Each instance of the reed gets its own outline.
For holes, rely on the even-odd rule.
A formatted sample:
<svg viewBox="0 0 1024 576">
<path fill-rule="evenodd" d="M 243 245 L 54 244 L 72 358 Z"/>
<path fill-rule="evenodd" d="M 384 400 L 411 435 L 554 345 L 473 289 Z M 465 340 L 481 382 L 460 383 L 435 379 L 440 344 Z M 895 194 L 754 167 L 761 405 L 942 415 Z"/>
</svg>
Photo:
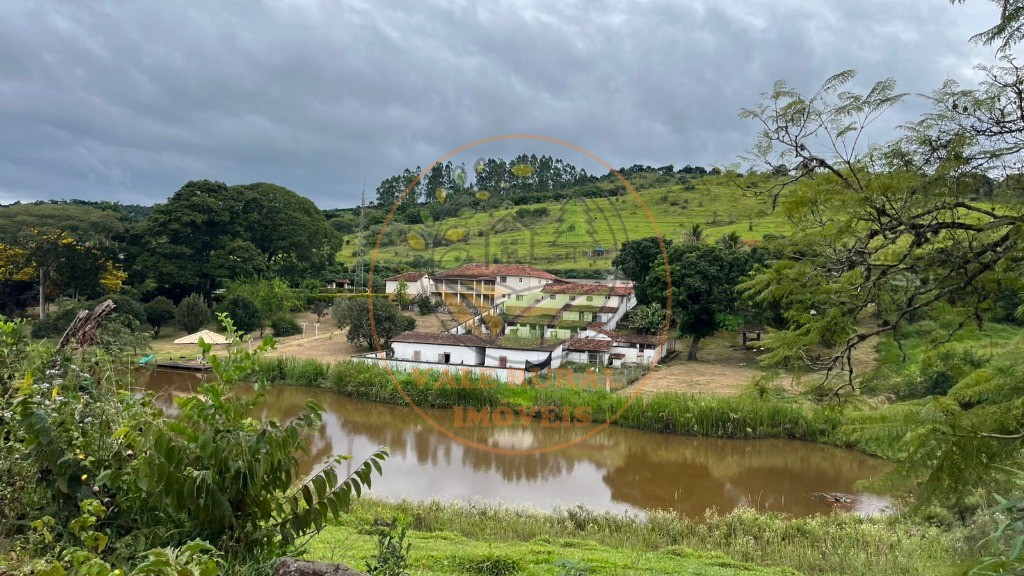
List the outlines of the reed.
<svg viewBox="0 0 1024 576">
<path fill-rule="evenodd" d="M 455 555 L 465 556 L 475 542 L 484 542 L 498 550 L 518 551 L 521 546 L 537 546 L 558 549 L 560 555 L 591 562 L 631 558 L 653 559 L 670 557 L 700 559 L 709 565 L 691 573 L 710 573 L 714 566 L 741 568 L 732 573 L 759 573 L 753 566 L 788 568 L 809 575 L 832 575 L 879 576 L 959 573 L 954 567 L 970 555 L 962 532 L 925 527 L 899 515 L 869 518 L 843 513 L 799 519 L 741 508 L 727 514 L 711 512 L 696 520 L 658 512 L 643 516 L 595 512 L 581 507 L 564 508 L 550 513 L 495 504 L 476 504 L 435 501 L 394 503 L 363 498 L 343 524 L 353 530 L 368 525 L 373 519 L 397 516 L 406 520 L 415 538 L 430 538 L 431 551 L 420 550 L 417 562 L 425 573 L 433 573 L 433 564 Z M 312 543 L 312 551 L 329 549 L 337 533 L 329 529 Z M 738 565 L 745 562 L 748 572 Z"/>
</svg>

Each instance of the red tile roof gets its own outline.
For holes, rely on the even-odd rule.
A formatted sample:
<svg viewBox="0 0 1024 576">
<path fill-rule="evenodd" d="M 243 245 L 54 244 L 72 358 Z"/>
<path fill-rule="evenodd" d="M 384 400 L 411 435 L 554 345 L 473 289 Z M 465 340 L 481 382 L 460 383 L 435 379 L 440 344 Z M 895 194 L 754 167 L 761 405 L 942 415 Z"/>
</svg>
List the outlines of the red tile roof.
<svg viewBox="0 0 1024 576">
<path fill-rule="evenodd" d="M 607 352 L 612 347 L 612 340 L 605 340 L 585 338 L 577 338 L 572 340 L 565 345 L 565 350 L 584 351 L 600 351 Z"/>
<path fill-rule="evenodd" d="M 406 273 L 400 274 L 392 277 L 386 278 L 385 281 L 389 281 L 400 282 L 398 281 L 414 282 L 418 281 L 423 277 L 427 275 L 422 272 L 408 272 Z"/>
<path fill-rule="evenodd" d="M 635 290 L 631 287 L 611 286 L 600 284 L 559 283 L 545 285 L 540 292 L 551 294 L 594 295 L 615 296 L 627 296 L 633 294 Z"/>
<path fill-rule="evenodd" d="M 435 278 L 495 278 L 499 276 L 513 276 L 538 278 L 562 282 L 563 280 L 548 272 L 527 265 L 515 264 L 492 264 L 472 263 L 460 266 L 456 268 L 439 272 L 431 276 Z"/>
<path fill-rule="evenodd" d="M 414 343 L 444 345 L 455 346 L 471 346 L 475 347 L 486 346 L 490 344 L 487 340 L 472 334 L 452 334 L 445 332 L 439 333 L 427 332 L 407 331 L 392 339 L 392 342 Z"/>
</svg>

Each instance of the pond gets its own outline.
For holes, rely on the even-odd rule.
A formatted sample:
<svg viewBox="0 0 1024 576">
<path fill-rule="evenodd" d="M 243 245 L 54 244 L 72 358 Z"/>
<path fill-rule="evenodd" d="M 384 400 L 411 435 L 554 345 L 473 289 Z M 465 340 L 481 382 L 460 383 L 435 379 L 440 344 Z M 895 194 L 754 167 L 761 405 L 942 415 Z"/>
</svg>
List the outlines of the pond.
<svg viewBox="0 0 1024 576">
<path fill-rule="evenodd" d="M 565 448 L 534 455 L 505 454 L 464 445 L 431 425 L 409 407 L 362 402 L 317 388 L 277 387 L 270 389 L 260 417 L 286 420 L 298 414 L 310 398 L 326 407 L 322 429 L 310 438 L 310 456 L 302 460 L 304 474 L 333 454 L 341 453 L 353 456 L 338 472 L 349 472 L 381 445 L 389 447 L 392 455 L 384 464 L 384 476 L 374 479 L 372 495 L 387 499 L 488 500 L 543 509 L 580 504 L 595 510 L 642 512 L 655 509 L 671 510 L 682 516 L 699 517 L 712 506 L 722 513 L 741 506 L 802 516 L 827 512 L 837 507 L 865 514 L 882 513 L 889 503 L 884 496 L 857 492 L 856 483 L 887 472 L 889 463 L 852 451 L 806 442 L 787 440 L 739 440 L 675 436 L 611 426 L 589 438 Z M 558 445 L 579 435 L 579 431 L 518 422 L 510 426 L 473 428 L 468 434 L 474 442 L 498 448 Z M 141 373 L 141 384 L 158 394 L 158 400 L 166 404 L 173 395 L 188 394 L 202 382 L 203 374 L 177 371 L 157 370 Z M 439 423 L 451 425 L 455 413 L 451 410 L 426 410 Z M 843 494 L 845 502 L 835 503 L 815 494 Z"/>
</svg>

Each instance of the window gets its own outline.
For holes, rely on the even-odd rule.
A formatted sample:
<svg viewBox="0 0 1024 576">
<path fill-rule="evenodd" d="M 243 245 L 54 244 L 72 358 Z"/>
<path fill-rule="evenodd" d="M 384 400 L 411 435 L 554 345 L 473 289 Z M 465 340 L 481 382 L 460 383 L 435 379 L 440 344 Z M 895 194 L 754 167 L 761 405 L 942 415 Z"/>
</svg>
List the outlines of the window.
<svg viewBox="0 0 1024 576">
<path fill-rule="evenodd" d="M 438 356 L 438 362 L 447 364 L 451 362 L 451 357 L 450 353 L 439 353 Z"/>
<path fill-rule="evenodd" d="M 500 356 L 498 360 L 499 366 L 500 367 L 505 368 L 503 367 L 507 367 L 507 357 L 505 356 Z"/>
<path fill-rule="evenodd" d="M 518 277 L 518 282 L 521 283 L 523 282 L 523 278 L 522 277 Z"/>
<path fill-rule="evenodd" d="M 502 283 L 507 283 L 508 279 L 507 280 L 507 276 L 502 276 L 498 279 Z"/>
<path fill-rule="evenodd" d="M 599 353 L 593 352 L 588 352 L 588 363 L 594 364 L 598 364 L 600 362 Z"/>
<path fill-rule="evenodd" d="M 413 360 L 416 361 L 420 361 L 421 359 L 421 351 L 416 349 L 413 353 Z"/>
<path fill-rule="evenodd" d="M 524 295 L 521 294 L 517 294 L 516 297 L 516 301 L 523 301 L 524 299 Z"/>
<path fill-rule="evenodd" d="M 586 301 L 589 302 L 593 301 L 593 296 L 588 296 L 590 295 L 586 296 Z"/>
<path fill-rule="evenodd" d="M 549 296 L 550 301 L 551 300 L 554 300 L 556 297 L 557 296 L 553 294 Z"/>
</svg>

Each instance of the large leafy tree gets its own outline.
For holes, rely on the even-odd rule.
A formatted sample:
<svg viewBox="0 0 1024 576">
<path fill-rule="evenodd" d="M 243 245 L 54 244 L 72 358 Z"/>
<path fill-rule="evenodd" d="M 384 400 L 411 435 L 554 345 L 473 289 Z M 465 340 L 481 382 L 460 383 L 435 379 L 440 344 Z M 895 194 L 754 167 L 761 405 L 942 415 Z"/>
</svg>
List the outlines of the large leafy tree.
<svg viewBox="0 0 1024 576">
<path fill-rule="evenodd" d="M 659 262 L 664 263 L 666 256 L 666 250 L 672 245 L 671 240 L 664 240 L 655 236 L 625 241 L 612 261 L 612 265 L 620 271 L 629 279 L 633 281 L 637 288 L 637 298 L 641 303 L 646 304 L 656 301 L 657 294 L 649 294 L 645 289 L 644 285 L 651 271 Z"/>
<path fill-rule="evenodd" d="M 678 324 L 680 334 L 692 337 L 687 359 L 696 361 L 700 341 L 725 328 L 734 327 L 738 322 L 736 315 L 739 298 L 737 288 L 744 276 L 750 272 L 753 262 L 747 252 L 699 243 L 674 244 L 668 251 L 668 272 L 664 262 L 657 263 L 651 270 L 645 283 L 648 292 L 657 295 L 660 302 L 670 303 L 673 318 Z"/>
<path fill-rule="evenodd" d="M 285 188 L 267 183 L 228 186 L 223 183 L 205 180 L 188 182 L 164 204 L 157 207 L 141 229 L 144 247 L 136 263 L 163 292 L 180 296 L 192 292 L 199 292 L 209 296 L 214 288 L 225 281 L 269 273 L 295 283 L 318 272 L 329 265 L 340 245 L 340 237 L 312 202 Z"/>
</svg>

